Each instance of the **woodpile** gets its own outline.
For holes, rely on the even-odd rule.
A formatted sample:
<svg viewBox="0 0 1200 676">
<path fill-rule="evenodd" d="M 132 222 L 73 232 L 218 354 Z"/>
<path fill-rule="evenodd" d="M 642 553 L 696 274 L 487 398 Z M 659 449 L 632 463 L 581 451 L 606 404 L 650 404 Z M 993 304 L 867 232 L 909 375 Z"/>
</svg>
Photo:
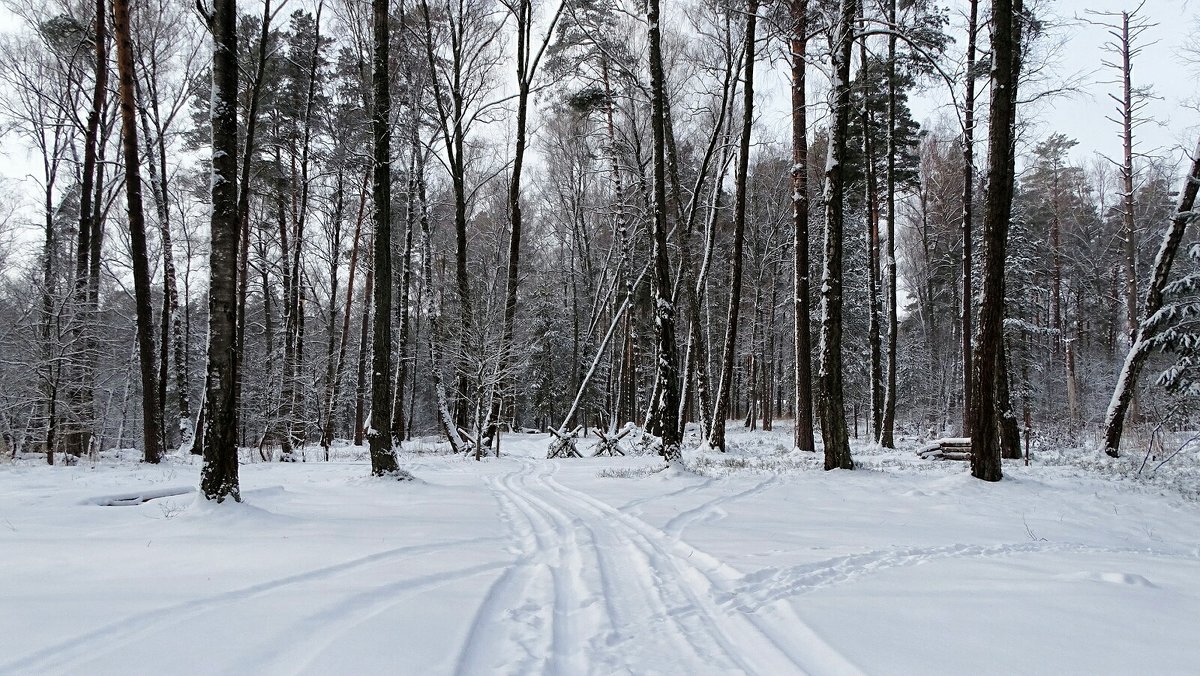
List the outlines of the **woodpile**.
<svg viewBox="0 0 1200 676">
<path fill-rule="evenodd" d="M 956 438 L 944 438 L 932 442 L 918 451 L 919 458 L 929 460 L 946 460 L 967 461 L 971 460 L 971 439 L 967 437 L 958 437 Z"/>
</svg>

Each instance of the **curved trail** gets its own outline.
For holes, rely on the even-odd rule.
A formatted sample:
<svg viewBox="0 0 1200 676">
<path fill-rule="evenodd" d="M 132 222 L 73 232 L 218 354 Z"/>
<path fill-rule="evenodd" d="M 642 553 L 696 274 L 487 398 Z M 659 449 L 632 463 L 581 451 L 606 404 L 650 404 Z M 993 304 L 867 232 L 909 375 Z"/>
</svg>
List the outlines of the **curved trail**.
<svg viewBox="0 0 1200 676">
<path fill-rule="evenodd" d="M 691 545 L 681 537 L 687 527 L 719 511 L 721 505 L 760 493 L 779 483 L 773 475 L 752 486 L 713 497 L 676 515 L 660 528 L 644 521 L 631 509 L 646 499 L 617 507 L 561 483 L 556 476 L 562 463 L 515 457 L 519 465 L 501 477 L 486 479 L 515 538 L 518 559 L 482 600 L 460 653 L 457 673 L 628 674 L 862 674 L 861 669 L 802 620 L 791 604 L 794 599 L 819 589 L 851 582 L 876 573 L 946 559 L 975 559 L 1057 553 L 1135 553 L 1179 557 L 1179 553 L 1111 549 L 1078 544 L 1039 542 L 988 545 L 952 544 L 935 547 L 900 547 L 836 557 L 786 568 L 765 568 L 745 575 L 718 558 Z M 664 495 L 689 495 L 713 482 L 704 481 Z"/>
<path fill-rule="evenodd" d="M 742 576 L 720 561 L 679 541 L 678 532 L 666 533 L 613 506 L 560 484 L 554 477 L 559 464 L 521 458 L 519 468 L 503 476 L 487 480 L 517 543 L 518 560 L 491 588 L 478 609 L 459 655 L 457 673 L 526 673 L 581 674 L 644 673 L 648 664 L 659 673 L 856 674 L 859 670 L 816 635 L 781 601 L 768 603 L 762 612 L 751 613 L 726 601 Z M 763 490 L 775 481 L 772 477 L 751 489 L 712 500 L 677 517 L 680 529 L 725 502 Z"/>
</svg>

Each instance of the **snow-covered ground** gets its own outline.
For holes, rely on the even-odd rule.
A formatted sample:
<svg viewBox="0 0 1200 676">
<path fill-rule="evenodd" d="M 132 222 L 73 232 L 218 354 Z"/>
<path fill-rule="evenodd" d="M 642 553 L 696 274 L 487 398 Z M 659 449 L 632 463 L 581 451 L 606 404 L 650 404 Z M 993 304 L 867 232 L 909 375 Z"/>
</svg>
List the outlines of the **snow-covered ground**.
<svg viewBox="0 0 1200 676">
<path fill-rule="evenodd" d="M 156 467 L 109 460 L 72 467 L 45 467 L 29 461 L 0 465 L 0 674 L 765 674 L 1147 674 L 1196 674 L 1200 659 L 1200 504 L 1175 491 L 1072 464 L 1009 465 L 999 485 L 971 480 L 962 462 L 919 462 L 910 451 L 856 450 L 861 470 L 822 472 L 812 455 L 787 452 L 788 432 L 748 434 L 731 430 L 731 453 L 691 455 L 693 471 L 658 471 L 650 456 L 546 461 L 546 436 L 505 436 L 506 457 L 478 462 L 437 455 L 403 456 L 420 483 L 373 480 L 351 448 L 333 462 L 242 465 L 243 504 L 205 505 L 194 496 L 198 467 L 187 457 Z"/>
</svg>

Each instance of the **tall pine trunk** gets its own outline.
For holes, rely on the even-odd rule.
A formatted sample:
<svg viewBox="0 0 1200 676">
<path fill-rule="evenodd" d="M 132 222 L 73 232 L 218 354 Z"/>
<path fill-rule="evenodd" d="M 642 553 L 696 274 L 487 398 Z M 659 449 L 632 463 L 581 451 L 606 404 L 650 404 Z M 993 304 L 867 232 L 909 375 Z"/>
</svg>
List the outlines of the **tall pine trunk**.
<svg viewBox="0 0 1200 676">
<path fill-rule="evenodd" d="M 810 303 L 809 298 L 809 238 L 808 159 L 806 99 L 806 58 L 808 19 L 808 0 L 792 0 L 791 7 L 793 28 L 790 40 L 792 84 L 791 90 L 793 161 L 792 171 L 794 248 L 793 275 L 794 347 L 794 423 L 794 446 L 803 451 L 815 451 L 813 424 Z"/>
<path fill-rule="evenodd" d="M 978 0 L 969 0 L 965 90 L 963 106 L 963 136 L 962 145 L 963 165 L 962 222 L 961 226 L 962 244 L 961 348 L 963 401 L 961 431 L 964 436 L 969 434 L 971 427 L 973 360 L 972 342 L 973 338 L 972 319 L 973 289 L 973 239 L 972 232 L 974 205 L 974 143 L 975 73 Z"/>
<path fill-rule="evenodd" d="M 886 186 L 887 221 L 885 262 L 887 270 L 886 290 L 887 318 L 886 383 L 885 381 L 883 420 L 880 433 L 880 444 L 886 448 L 895 448 L 894 435 L 897 389 L 897 352 L 898 334 L 897 279 L 895 247 L 896 194 L 896 117 L 897 113 L 896 34 L 892 31 L 888 37 L 888 84 Z M 896 0 L 888 0 L 888 21 L 891 26 L 897 26 Z"/>
<path fill-rule="evenodd" d="M 114 29 L 118 63 L 119 89 L 126 191 L 136 310 L 136 326 L 142 394 L 143 434 L 144 460 L 149 463 L 159 463 L 162 451 L 162 425 L 154 341 L 154 327 L 150 277 L 141 186 L 139 149 L 137 143 L 137 125 L 133 47 L 131 32 L 129 0 L 113 0 Z"/>
<path fill-rule="evenodd" d="M 1020 35 L 1019 28 L 1022 0 L 993 0 L 992 56 L 993 60 L 988 153 L 988 186 L 984 201 L 982 293 L 974 342 L 971 429 L 972 448 L 971 473 L 975 478 L 996 482 L 1002 478 L 1000 432 L 998 428 L 997 379 L 1000 375 L 1003 334 L 1006 244 L 1014 190 L 1014 142 L 1020 57 Z"/>
</svg>

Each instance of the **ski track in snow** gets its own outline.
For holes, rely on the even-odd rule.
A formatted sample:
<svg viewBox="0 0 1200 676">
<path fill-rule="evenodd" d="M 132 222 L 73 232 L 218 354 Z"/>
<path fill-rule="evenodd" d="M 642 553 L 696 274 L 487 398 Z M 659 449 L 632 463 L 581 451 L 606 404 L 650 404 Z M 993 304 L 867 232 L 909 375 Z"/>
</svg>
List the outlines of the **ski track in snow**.
<svg viewBox="0 0 1200 676">
<path fill-rule="evenodd" d="M 631 500 L 620 508 L 622 511 L 629 512 L 640 506 L 649 502 L 662 500 L 679 497 L 704 489 L 711 485 L 715 480 L 710 477 L 704 477 L 703 479 L 692 484 L 664 494 L 653 494 Z"/>
<path fill-rule="evenodd" d="M 698 549 L 680 542 L 673 536 L 584 493 L 565 486 L 548 476 L 544 483 L 548 489 L 570 503 L 588 510 L 601 522 L 642 551 L 656 566 L 660 583 L 676 589 L 692 604 L 695 611 L 709 628 L 714 641 L 722 647 L 739 670 L 754 674 L 861 674 L 860 670 L 824 641 L 783 602 L 775 604 L 762 614 L 751 614 L 719 604 L 717 596 L 743 578 L 735 569 Z M 763 488 L 773 480 L 769 479 L 758 486 Z"/>
<path fill-rule="evenodd" d="M 663 531 L 674 539 L 679 539 L 686 528 L 697 521 L 719 513 L 720 505 L 731 502 L 757 494 L 778 483 L 780 479 L 778 474 L 772 474 L 771 476 L 752 487 L 739 492 L 723 494 L 707 501 L 693 508 L 684 511 L 674 517 L 663 527 Z"/>
<path fill-rule="evenodd" d="M 663 654 L 663 641 L 671 643 L 671 673 L 709 672 L 759 674 L 852 674 L 861 672 L 815 634 L 781 600 L 759 615 L 720 602 L 742 575 L 708 555 L 680 543 L 676 535 L 658 529 L 602 501 L 562 485 L 553 476 L 559 465 L 523 459 L 518 470 L 488 482 L 517 540 L 519 555 L 512 567 L 494 585 L 480 605 L 460 654 L 457 673 L 521 673 L 594 674 L 638 673 L 639 658 Z M 678 522 L 682 526 L 715 508 L 716 504 L 761 491 L 775 481 L 773 477 L 748 490 L 704 503 Z"/>
<path fill-rule="evenodd" d="M 332 565 L 256 584 L 207 597 L 147 611 L 112 622 L 102 627 L 44 648 L 11 662 L 0 665 L 0 673 L 52 673 L 73 672 L 94 658 L 120 649 L 134 642 L 209 612 L 306 583 L 323 581 L 376 564 L 403 560 L 456 547 L 496 540 L 501 538 L 468 538 L 468 539 L 395 548 Z M 504 563 L 493 563 L 396 583 L 372 590 L 368 594 L 406 590 L 413 592 L 500 567 Z M 354 612 L 354 604 L 350 601 L 346 612 Z"/>
<path fill-rule="evenodd" d="M 942 560 L 957 559 L 985 559 L 1026 554 L 1070 553 L 1075 554 L 1132 554 L 1182 560 L 1194 560 L 1198 558 L 1194 553 L 1152 550 L 1143 548 L 1113 548 L 1074 543 L 1029 542 L 1025 543 L 991 545 L 957 544 L 932 547 L 892 548 L 833 558 L 786 568 L 768 568 L 744 576 L 743 583 L 721 595 L 721 603 L 749 613 L 778 601 L 851 581 L 870 574 Z"/>
</svg>

